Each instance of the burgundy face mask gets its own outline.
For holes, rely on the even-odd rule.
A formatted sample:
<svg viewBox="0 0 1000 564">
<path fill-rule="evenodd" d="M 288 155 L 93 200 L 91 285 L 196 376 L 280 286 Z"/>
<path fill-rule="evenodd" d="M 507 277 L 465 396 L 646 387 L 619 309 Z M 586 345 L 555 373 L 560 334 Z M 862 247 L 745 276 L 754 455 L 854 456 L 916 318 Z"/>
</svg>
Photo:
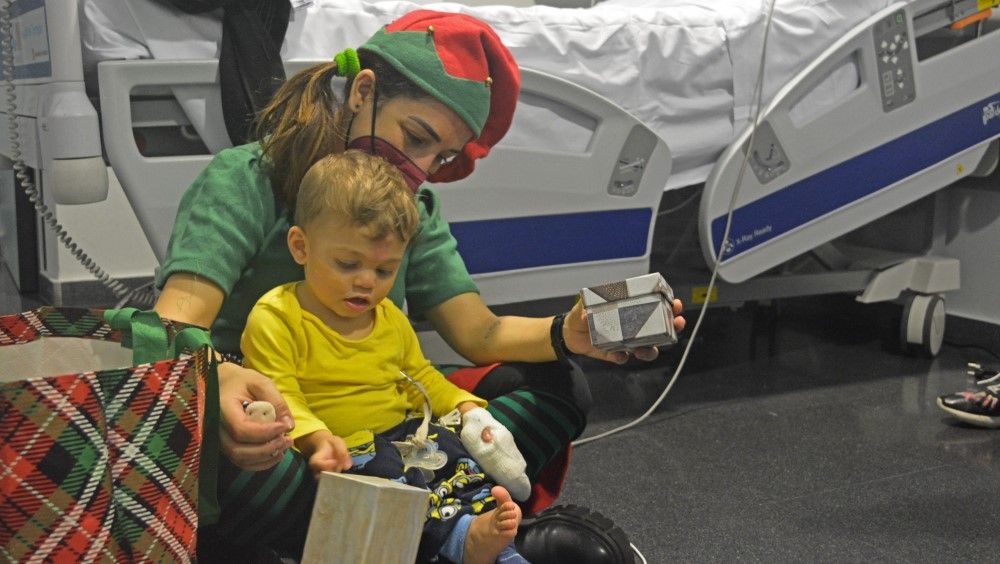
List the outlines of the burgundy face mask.
<svg viewBox="0 0 1000 564">
<path fill-rule="evenodd" d="M 357 138 L 349 143 L 347 149 L 357 149 L 382 158 L 397 168 L 402 174 L 411 191 L 416 192 L 420 185 L 426 181 L 427 173 L 423 170 L 404 153 L 384 139 L 372 135 Z"/>
</svg>

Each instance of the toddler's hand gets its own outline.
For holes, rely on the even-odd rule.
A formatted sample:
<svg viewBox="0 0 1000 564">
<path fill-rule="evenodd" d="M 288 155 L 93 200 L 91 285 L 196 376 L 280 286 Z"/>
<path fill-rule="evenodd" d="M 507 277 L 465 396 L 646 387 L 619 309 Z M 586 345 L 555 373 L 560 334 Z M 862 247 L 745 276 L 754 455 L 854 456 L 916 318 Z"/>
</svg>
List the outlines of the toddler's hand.
<svg viewBox="0 0 1000 564">
<path fill-rule="evenodd" d="M 333 435 L 328 432 L 319 431 L 313 435 L 322 433 L 322 435 L 313 439 L 311 453 L 307 456 L 310 469 L 316 474 L 323 471 L 340 472 L 350 469 L 353 463 L 344 438 Z"/>
</svg>

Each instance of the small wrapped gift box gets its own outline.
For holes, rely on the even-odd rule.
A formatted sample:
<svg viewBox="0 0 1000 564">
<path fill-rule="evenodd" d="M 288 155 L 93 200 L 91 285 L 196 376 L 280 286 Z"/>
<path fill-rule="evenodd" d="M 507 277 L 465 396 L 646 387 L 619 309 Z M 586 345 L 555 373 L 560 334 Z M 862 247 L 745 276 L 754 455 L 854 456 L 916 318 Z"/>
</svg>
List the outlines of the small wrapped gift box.
<svg viewBox="0 0 1000 564">
<path fill-rule="evenodd" d="M 660 273 L 651 273 L 618 282 L 581 289 L 582 299 L 587 312 L 592 343 L 598 348 L 608 351 L 628 350 L 646 346 L 670 345 L 677 341 L 672 312 L 673 292 Z"/>
</svg>

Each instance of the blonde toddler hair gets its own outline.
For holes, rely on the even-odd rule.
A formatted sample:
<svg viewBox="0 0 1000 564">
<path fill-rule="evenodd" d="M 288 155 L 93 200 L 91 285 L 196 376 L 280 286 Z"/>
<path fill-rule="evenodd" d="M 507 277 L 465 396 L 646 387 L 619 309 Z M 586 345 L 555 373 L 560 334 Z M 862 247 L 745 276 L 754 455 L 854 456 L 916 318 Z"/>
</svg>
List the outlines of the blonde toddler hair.
<svg viewBox="0 0 1000 564">
<path fill-rule="evenodd" d="M 419 218 L 414 196 L 396 167 L 379 157 L 355 150 L 349 150 L 342 153 L 329 155 L 322 158 L 310 167 L 304 176 L 296 198 L 295 223 L 303 228 L 322 215 L 329 213 L 352 224 L 369 230 L 369 236 L 375 239 L 382 239 L 392 234 L 403 242 L 408 242 L 418 230 Z"/>
</svg>

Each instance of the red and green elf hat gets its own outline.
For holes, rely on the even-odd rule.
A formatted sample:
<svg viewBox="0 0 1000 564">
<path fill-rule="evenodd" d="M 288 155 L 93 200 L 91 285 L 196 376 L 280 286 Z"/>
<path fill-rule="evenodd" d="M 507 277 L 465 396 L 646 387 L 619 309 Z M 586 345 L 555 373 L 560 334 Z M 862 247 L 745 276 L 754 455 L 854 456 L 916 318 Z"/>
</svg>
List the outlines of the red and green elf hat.
<svg viewBox="0 0 1000 564">
<path fill-rule="evenodd" d="M 467 143 L 458 157 L 440 168 L 428 179 L 433 182 L 448 182 L 466 177 L 473 171 L 475 160 L 486 156 L 491 148 L 504 136 L 510 127 L 520 88 L 520 72 L 510 52 L 486 23 L 465 14 L 418 10 L 404 15 L 381 29 L 359 48 L 377 54 L 426 92 L 456 112 L 473 131 L 475 139 Z"/>
</svg>

